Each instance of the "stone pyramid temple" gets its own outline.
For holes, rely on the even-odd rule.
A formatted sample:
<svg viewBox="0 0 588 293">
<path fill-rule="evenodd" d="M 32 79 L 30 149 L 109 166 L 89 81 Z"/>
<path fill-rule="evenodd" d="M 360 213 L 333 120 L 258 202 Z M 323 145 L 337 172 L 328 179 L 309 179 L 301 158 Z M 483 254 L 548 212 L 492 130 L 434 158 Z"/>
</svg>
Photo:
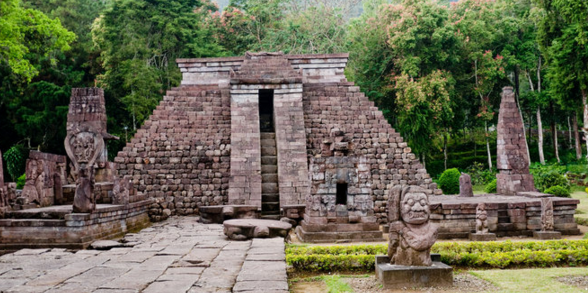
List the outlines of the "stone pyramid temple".
<svg viewBox="0 0 588 293">
<path fill-rule="evenodd" d="M 328 219 L 344 216 L 348 222 L 386 223 L 386 205 L 389 189 L 398 184 L 418 185 L 434 195 L 441 192 L 401 136 L 392 128 L 383 115 L 353 83 L 343 76 L 349 54 L 310 55 L 287 55 L 280 53 L 248 53 L 243 57 L 187 59 L 176 60 L 183 74 L 181 86 L 168 91 L 152 115 L 115 159 L 121 176 L 130 176 L 139 193 L 155 200 L 148 211 L 152 220 L 161 220 L 173 214 L 199 214 L 204 207 L 221 205 L 254 206 L 266 217 L 279 216 L 281 207 L 307 205 L 306 216 Z"/>
</svg>

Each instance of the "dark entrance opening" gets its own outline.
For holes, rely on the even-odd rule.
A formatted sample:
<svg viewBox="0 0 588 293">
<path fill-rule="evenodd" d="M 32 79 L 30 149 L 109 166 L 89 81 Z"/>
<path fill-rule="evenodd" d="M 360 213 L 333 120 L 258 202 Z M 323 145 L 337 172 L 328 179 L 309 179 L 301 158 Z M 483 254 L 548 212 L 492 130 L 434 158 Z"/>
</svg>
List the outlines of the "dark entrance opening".
<svg viewBox="0 0 588 293">
<path fill-rule="evenodd" d="M 260 128 L 260 132 L 274 132 L 274 121 L 273 117 L 274 109 L 274 89 L 259 89 L 259 106 Z"/>
<path fill-rule="evenodd" d="M 347 205 L 348 185 L 347 183 L 337 183 L 336 188 L 336 203 L 337 205 L 341 204 L 343 205 Z"/>
</svg>

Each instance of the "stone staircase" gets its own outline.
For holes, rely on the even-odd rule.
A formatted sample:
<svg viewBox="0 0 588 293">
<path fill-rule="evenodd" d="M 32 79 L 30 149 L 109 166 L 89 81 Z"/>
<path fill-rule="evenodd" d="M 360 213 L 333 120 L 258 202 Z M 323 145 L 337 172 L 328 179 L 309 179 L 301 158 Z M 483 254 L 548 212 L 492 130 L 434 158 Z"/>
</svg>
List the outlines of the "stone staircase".
<svg viewBox="0 0 588 293">
<path fill-rule="evenodd" d="M 280 215 L 279 195 L 277 167 L 277 152 L 275 136 L 275 132 L 261 132 L 261 165 L 262 187 L 262 213 L 261 211 L 262 218 L 269 219 L 279 219 Z"/>
</svg>

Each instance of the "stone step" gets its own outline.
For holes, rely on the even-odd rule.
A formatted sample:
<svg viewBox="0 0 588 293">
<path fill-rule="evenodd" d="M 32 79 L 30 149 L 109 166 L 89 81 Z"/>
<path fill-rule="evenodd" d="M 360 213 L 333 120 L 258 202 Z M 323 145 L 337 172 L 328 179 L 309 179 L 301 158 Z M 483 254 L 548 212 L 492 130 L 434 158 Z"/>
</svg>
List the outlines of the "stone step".
<svg viewBox="0 0 588 293">
<path fill-rule="evenodd" d="M 278 185 L 277 183 L 262 183 L 262 194 L 274 193 L 278 193 L 279 192 Z"/>
<path fill-rule="evenodd" d="M 261 147 L 276 147 L 276 143 L 275 139 L 261 139 L 260 143 Z"/>
<path fill-rule="evenodd" d="M 269 194 L 262 194 L 262 202 L 279 202 L 279 194 L 277 193 L 273 193 Z"/>
<path fill-rule="evenodd" d="M 269 173 L 267 174 L 262 174 L 262 182 L 265 183 L 278 183 L 278 175 L 274 173 Z"/>
<path fill-rule="evenodd" d="M 277 163 L 277 156 L 262 156 L 261 159 L 261 164 L 264 165 L 276 165 Z"/>
<path fill-rule="evenodd" d="M 262 146 L 261 149 L 261 156 L 269 155 L 270 156 L 276 156 L 277 154 L 277 148 L 275 147 L 266 147 Z"/>
<path fill-rule="evenodd" d="M 262 219 L 275 220 L 280 220 L 280 216 L 279 212 L 277 213 L 273 211 L 269 212 L 263 212 L 262 210 L 261 217 Z"/>
<path fill-rule="evenodd" d="M 279 202 L 262 202 L 262 213 L 267 212 L 271 212 L 269 211 L 276 212 L 276 210 L 279 215 Z"/>
<path fill-rule="evenodd" d="M 261 139 L 275 139 L 275 133 L 273 132 L 263 132 L 259 133 L 261 134 Z"/>
<path fill-rule="evenodd" d="M 277 169 L 278 169 L 276 165 L 261 165 L 261 174 L 273 174 L 277 173 Z"/>
</svg>

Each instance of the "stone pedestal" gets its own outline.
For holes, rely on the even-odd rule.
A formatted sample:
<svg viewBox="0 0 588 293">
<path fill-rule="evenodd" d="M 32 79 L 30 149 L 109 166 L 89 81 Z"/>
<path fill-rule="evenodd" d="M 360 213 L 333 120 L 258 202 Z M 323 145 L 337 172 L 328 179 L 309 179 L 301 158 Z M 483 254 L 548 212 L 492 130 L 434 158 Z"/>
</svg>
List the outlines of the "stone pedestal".
<svg viewBox="0 0 588 293">
<path fill-rule="evenodd" d="M 292 227 L 292 225 L 281 221 L 260 219 L 233 219 L 224 221 L 223 225 L 224 227 L 224 233 L 230 240 L 245 240 L 253 238 L 261 238 L 286 237 L 289 231 Z"/>
<path fill-rule="evenodd" d="M 497 238 L 495 233 L 470 233 L 469 236 L 469 240 L 472 241 L 496 241 Z"/>
<path fill-rule="evenodd" d="M 561 232 L 555 231 L 534 231 L 533 233 L 533 237 L 540 240 L 548 240 L 561 239 Z"/>
<path fill-rule="evenodd" d="M 453 270 L 451 267 L 433 259 L 433 266 L 411 266 L 391 265 L 388 256 L 376 256 L 376 276 L 385 289 L 395 289 L 419 287 L 448 287 L 453 285 Z"/>
<path fill-rule="evenodd" d="M 200 213 L 200 220 L 202 223 L 209 224 L 214 223 L 218 224 L 222 224 L 225 220 L 236 219 L 254 219 L 260 217 L 260 212 L 256 205 L 220 205 L 216 206 L 201 206 L 199 211 Z"/>
</svg>

